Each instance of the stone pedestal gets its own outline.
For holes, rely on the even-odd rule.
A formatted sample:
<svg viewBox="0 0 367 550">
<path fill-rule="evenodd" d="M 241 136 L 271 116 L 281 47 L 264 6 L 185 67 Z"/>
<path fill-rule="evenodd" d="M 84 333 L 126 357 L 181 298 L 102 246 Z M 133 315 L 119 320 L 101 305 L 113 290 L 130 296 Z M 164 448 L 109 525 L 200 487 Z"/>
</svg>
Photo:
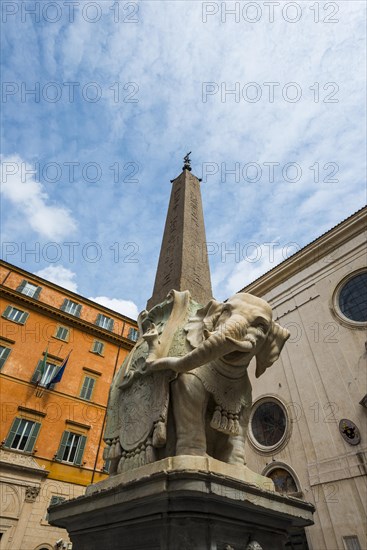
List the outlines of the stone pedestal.
<svg viewBox="0 0 367 550">
<path fill-rule="evenodd" d="M 110 478 L 89 487 L 85 496 L 49 508 L 49 522 L 53 525 L 66 528 L 76 550 L 99 550 L 103 548 L 110 550 L 245 550 L 250 541 L 257 541 L 264 550 L 282 549 L 289 533 L 295 530 L 312 524 L 313 506 L 299 499 L 283 496 L 273 491 L 272 480 L 251 472 L 248 468 L 226 464 L 210 458 L 179 456 L 165 459 Z"/>
</svg>

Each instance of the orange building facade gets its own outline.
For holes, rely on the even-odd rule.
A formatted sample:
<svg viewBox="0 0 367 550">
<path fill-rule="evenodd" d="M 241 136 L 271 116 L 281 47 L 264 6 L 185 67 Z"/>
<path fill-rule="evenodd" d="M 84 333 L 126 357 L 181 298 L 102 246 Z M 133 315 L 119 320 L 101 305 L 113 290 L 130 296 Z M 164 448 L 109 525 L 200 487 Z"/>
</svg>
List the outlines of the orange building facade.
<svg viewBox="0 0 367 550">
<path fill-rule="evenodd" d="M 137 336 L 137 323 L 131 319 L 5 262 L 0 262 L 0 274 L 2 297 L 0 307 L 1 330 L 0 343 L 0 378 L 1 386 L 0 461 L 1 513 L 0 524 L 1 546 L 4 550 L 51 550 L 55 548 L 68 548 L 68 537 L 66 531 L 50 526 L 47 521 L 47 508 L 52 503 L 84 494 L 85 486 L 105 478 L 108 466 L 103 459 L 103 434 L 108 393 L 114 374 L 132 348 Z"/>
</svg>

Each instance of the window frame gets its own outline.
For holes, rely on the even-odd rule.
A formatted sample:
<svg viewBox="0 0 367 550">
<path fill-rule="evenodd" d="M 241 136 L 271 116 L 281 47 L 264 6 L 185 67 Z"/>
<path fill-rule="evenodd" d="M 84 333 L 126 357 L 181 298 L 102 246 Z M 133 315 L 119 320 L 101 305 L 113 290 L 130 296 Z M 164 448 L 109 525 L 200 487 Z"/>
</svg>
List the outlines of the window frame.
<svg viewBox="0 0 367 550">
<path fill-rule="evenodd" d="M 102 357 L 104 356 L 104 352 L 105 344 L 99 340 L 97 340 L 95 339 L 92 344 L 91 352 Z M 100 344 L 102 348 L 101 351 L 97 351 L 96 348 L 95 350 L 96 344 Z"/>
<path fill-rule="evenodd" d="M 266 465 L 261 474 L 261 475 L 269 477 L 272 472 L 279 469 L 283 470 L 289 474 L 293 480 L 297 490 L 296 492 L 298 497 L 302 497 L 303 495 L 300 482 L 298 477 L 296 473 L 292 467 L 285 463 L 280 461 L 272 461 L 270 464 Z M 291 493 L 282 493 L 288 495 L 289 494 L 295 496 L 297 495 Z M 276 491 L 280 494 L 283 494 L 279 491 Z M 275 486 L 275 482 L 273 481 L 273 482 Z"/>
<path fill-rule="evenodd" d="M 30 297 L 28 298 L 38 299 L 40 293 L 42 289 L 42 287 L 36 284 L 25 279 L 23 279 L 22 283 L 18 286 L 16 290 L 24 295 Z M 26 289 L 27 285 L 34 287 L 34 291 L 32 294 L 28 294 L 28 292 L 24 292 L 25 288 Z"/>
<path fill-rule="evenodd" d="M 101 328 L 110 332 L 112 332 L 114 327 L 114 319 L 101 313 L 98 313 L 96 318 L 95 325 Z M 103 326 L 106 324 L 108 326 Z M 107 321 L 106 323 L 104 322 Z"/>
<path fill-rule="evenodd" d="M 357 269 L 343 277 L 336 286 L 332 296 L 332 300 L 331 309 L 337 319 L 339 323 L 350 328 L 362 329 L 363 331 L 367 326 L 367 321 L 354 321 L 353 319 L 349 318 L 342 312 L 339 304 L 341 292 L 347 283 L 356 276 L 357 276 L 363 273 L 367 273 L 366 267 L 362 267 L 364 268 Z"/>
<path fill-rule="evenodd" d="M 255 400 L 252 406 L 249 420 L 247 437 L 253 448 L 258 452 L 265 455 L 272 455 L 276 449 L 277 452 L 284 448 L 288 441 L 291 435 L 292 427 L 291 418 L 288 410 L 285 404 L 276 396 L 268 394 L 269 395 L 264 395 Z M 261 444 L 256 438 L 253 432 L 252 423 L 255 413 L 260 406 L 267 403 L 274 403 L 282 409 L 285 417 L 285 427 L 283 435 L 275 444 L 268 446 Z"/>
<path fill-rule="evenodd" d="M 55 460 L 71 465 L 81 466 L 86 444 L 87 438 L 85 435 L 68 430 L 64 430 L 60 442 L 58 450 L 55 456 Z M 75 440 L 75 436 L 79 438 L 77 443 L 72 461 L 64 459 L 64 456 L 66 451 L 70 436 L 72 436 L 71 443 Z M 73 447 L 69 445 L 68 458 L 70 458 L 70 454 Z"/>
<path fill-rule="evenodd" d="M 32 453 L 34 449 L 37 438 L 41 427 L 41 423 L 36 421 L 25 418 L 19 417 L 15 417 L 13 421 L 7 436 L 4 443 L 4 447 L 15 451 L 27 453 Z M 19 446 L 22 441 L 27 424 L 27 423 L 31 423 L 31 428 L 26 440 L 23 448 L 19 450 Z M 12 446 L 17 435 L 20 435 L 18 431 L 22 423 L 23 421 L 25 424 L 20 437 L 17 447 L 12 447 Z"/>
<path fill-rule="evenodd" d="M 80 390 L 79 395 L 80 398 L 86 401 L 92 401 L 92 398 L 97 380 L 97 379 L 89 374 L 86 374 L 83 378 L 83 379 Z M 82 395 L 84 388 L 86 393 L 90 390 L 89 398 L 84 395 Z M 94 382 L 92 384 L 91 390 L 90 387 L 90 382 Z M 88 379 L 87 386 L 86 384 L 87 378 Z"/>
<path fill-rule="evenodd" d="M 82 308 L 82 305 L 67 298 L 64 298 L 64 300 L 60 308 L 64 312 L 74 316 L 75 317 L 80 317 L 81 312 Z M 68 309 L 71 304 L 73 306 L 69 309 L 73 310 L 71 311 Z"/>
<path fill-rule="evenodd" d="M 0 372 L 6 362 L 12 350 L 13 349 L 6 346 L 4 346 L 1 342 L 0 344 L 0 348 L 4 348 L 3 349 L 4 352 L 5 350 L 5 353 L 2 353 L 1 349 L 0 350 Z"/>
<path fill-rule="evenodd" d="M 139 337 L 139 333 L 138 329 L 137 329 L 133 327 L 129 327 L 128 335 L 127 338 L 134 342 L 138 342 L 137 341 Z M 132 338 L 130 335 L 132 333 L 133 333 L 135 337 L 136 334 L 136 338 Z"/>
<path fill-rule="evenodd" d="M 55 329 L 55 335 L 54 333 L 53 337 L 59 340 L 64 342 L 68 342 L 70 337 L 70 330 L 69 328 L 62 325 L 57 325 Z M 61 337 L 57 335 L 59 330 L 65 330 L 66 332 L 66 336 L 65 338 L 61 338 Z"/>
<path fill-rule="evenodd" d="M 2 312 L 2 317 L 8 320 L 17 324 L 24 325 L 29 317 L 29 313 L 16 307 L 9 304 L 5 309 L 3 313 Z M 13 319 L 10 316 L 11 312 L 14 311 L 14 310 L 21 313 L 22 314 L 19 320 Z"/>
<path fill-rule="evenodd" d="M 362 550 L 362 548 L 360 544 L 359 539 L 357 535 L 347 535 L 342 537 L 343 545 L 345 549 L 346 550 Z"/>
</svg>

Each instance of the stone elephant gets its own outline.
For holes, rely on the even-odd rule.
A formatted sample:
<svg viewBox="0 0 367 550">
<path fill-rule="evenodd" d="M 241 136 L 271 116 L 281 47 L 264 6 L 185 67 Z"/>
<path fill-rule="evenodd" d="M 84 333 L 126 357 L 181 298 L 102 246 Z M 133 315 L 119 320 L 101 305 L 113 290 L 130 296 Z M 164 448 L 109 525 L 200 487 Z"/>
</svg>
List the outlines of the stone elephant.
<svg viewBox="0 0 367 550">
<path fill-rule="evenodd" d="M 112 475 L 167 456 L 178 455 L 209 456 L 231 464 L 245 464 L 245 442 L 252 401 L 251 386 L 247 371 L 252 358 L 256 360 L 256 377 L 262 375 L 278 358 L 289 332 L 272 320 L 272 311 L 267 302 L 250 294 L 238 293 L 223 303 L 213 300 L 203 307 L 193 301 L 188 292 L 171 291 L 166 301 L 149 312 L 143 312 L 139 318 L 140 337 L 130 358 L 115 379 L 110 393 L 105 438 L 107 445 L 106 457 L 113 462 Z"/>
</svg>

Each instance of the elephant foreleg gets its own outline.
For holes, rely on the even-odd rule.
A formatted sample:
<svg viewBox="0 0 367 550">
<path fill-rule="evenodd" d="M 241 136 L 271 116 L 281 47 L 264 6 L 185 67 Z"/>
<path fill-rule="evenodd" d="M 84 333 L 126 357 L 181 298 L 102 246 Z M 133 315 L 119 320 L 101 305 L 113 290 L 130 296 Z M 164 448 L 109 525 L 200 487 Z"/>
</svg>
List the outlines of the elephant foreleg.
<svg viewBox="0 0 367 550">
<path fill-rule="evenodd" d="M 246 465 L 245 450 L 245 443 L 250 411 L 250 407 L 247 410 L 243 409 L 240 416 L 240 430 L 238 435 L 234 436 L 224 436 L 222 433 L 222 438 L 218 438 L 218 442 L 220 442 L 219 448 L 217 454 L 218 459 L 230 464 Z"/>
<path fill-rule="evenodd" d="M 205 417 L 208 400 L 208 395 L 200 380 L 191 373 L 179 375 L 177 379 L 172 384 L 172 398 L 177 440 L 176 447 L 176 455 L 187 455 L 206 456 L 206 446 Z"/>
</svg>

